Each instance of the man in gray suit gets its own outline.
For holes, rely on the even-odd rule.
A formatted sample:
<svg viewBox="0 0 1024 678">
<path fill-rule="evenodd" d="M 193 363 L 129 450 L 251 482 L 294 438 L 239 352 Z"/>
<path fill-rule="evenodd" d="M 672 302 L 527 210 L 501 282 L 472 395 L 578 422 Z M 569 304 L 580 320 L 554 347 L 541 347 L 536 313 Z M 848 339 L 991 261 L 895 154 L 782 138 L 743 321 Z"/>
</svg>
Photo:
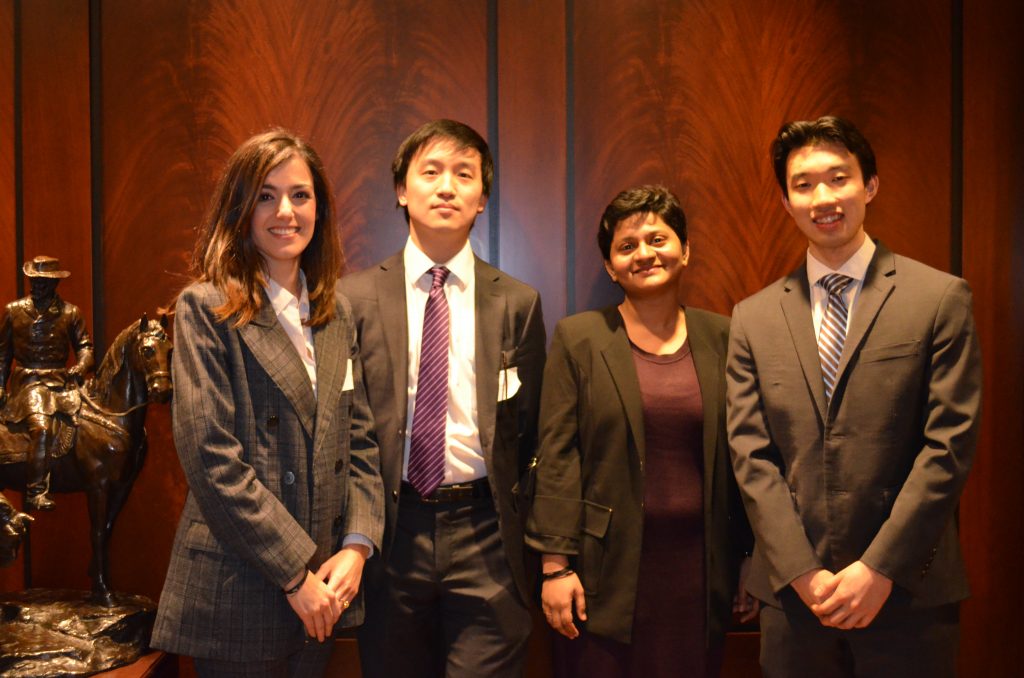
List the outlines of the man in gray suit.
<svg viewBox="0 0 1024 678">
<path fill-rule="evenodd" d="M 981 393 L 980 356 L 972 318 L 970 289 L 963 280 L 895 254 L 865 235 L 866 206 L 876 197 L 879 184 L 874 155 L 868 142 L 848 120 L 832 117 L 784 124 L 771 148 L 784 206 L 808 240 L 807 260 L 797 270 L 735 306 L 727 371 L 729 436 L 736 474 L 757 540 L 748 590 L 766 603 L 761 615 L 761 663 L 765 676 L 954 676 L 960 600 L 968 595 L 956 524 L 956 508 L 974 454 Z"/>
<path fill-rule="evenodd" d="M 343 279 L 339 288 L 351 301 L 363 358 L 366 391 L 377 423 L 387 517 L 381 557 L 366 564 L 367 619 L 359 634 L 362 668 L 366 676 L 521 676 L 531 621 L 527 603 L 533 595 L 537 563 L 524 561 L 523 518 L 516 511 L 511 491 L 535 451 L 537 410 L 546 342 L 538 292 L 475 257 L 469 243 L 470 229 L 485 207 L 493 175 L 493 162 L 486 142 L 470 127 L 447 119 L 424 124 L 403 142 L 393 162 L 394 187 L 410 228 L 405 249 L 374 267 Z"/>
</svg>

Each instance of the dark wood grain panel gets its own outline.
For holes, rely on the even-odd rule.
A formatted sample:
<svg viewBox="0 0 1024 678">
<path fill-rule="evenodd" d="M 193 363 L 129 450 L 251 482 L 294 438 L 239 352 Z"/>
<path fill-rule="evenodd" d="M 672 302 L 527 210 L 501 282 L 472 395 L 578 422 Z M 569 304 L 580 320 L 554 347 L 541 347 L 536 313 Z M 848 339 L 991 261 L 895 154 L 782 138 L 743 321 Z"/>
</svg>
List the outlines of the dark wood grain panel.
<svg viewBox="0 0 1024 678">
<path fill-rule="evenodd" d="M 565 18 L 563 4 L 543 3 L 499 3 L 497 46 L 498 50 L 498 98 L 497 111 L 499 136 L 498 179 L 500 183 L 500 264 L 503 269 L 541 290 L 549 334 L 557 320 L 566 314 L 566 220 L 567 190 Z"/>
<path fill-rule="evenodd" d="M 364 176 L 362 188 L 353 191 L 350 208 L 351 224 L 344 232 L 352 270 L 358 270 L 389 256 L 404 245 L 409 229 L 400 210 L 396 210 L 390 170 L 391 161 L 401 141 L 423 123 L 435 118 L 452 118 L 467 123 L 486 137 L 488 128 L 487 91 L 487 3 L 444 0 L 437 2 L 416 2 L 405 0 L 395 3 L 365 3 L 379 12 L 376 16 L 378 36 L 367 51 L 382 70 L 350 99 L 372 119 L 374 125 L 362 130 L 348 130 L 345 134 L 365 136 L 366 147 L 361 153 L 338 156 L 339 180 L 351 182 L 353 177 Z M 489 225 L 486 212 L 479 217 L 471 235 L 474 251 L 487 258 Z M 352 106 L 348 100 L 338 105 Z"/>
<path fill-rule="evenodd" d="M 1024 130 L 1024 94 L 1019 86 L 1024 69 L 1024 47 L 1016 34 L 1024 22 L 1024 10 L 1019 3 L 986 2 L 964 3 L 964 131 L 963 270 L 973 289 L 975 317 L 983 354 L 984 371 L 983 414 L 978 452 L 960 509 L 960 524 L 972 595 L 962 608 L 961 676 L 1017 676 L 1024 665 L 1024 624 L 1020 612 L 1024 604 L 1024 594 L 1017 583 L 1024 554 L 1024 494 L 1019 486 L 1024 475 L 1024 424 L 1020 403 L 1024 401 L 1024 219 Z"/>
<path fill-rule="evenodd" d="M 14 4 L 10 2 L 0 3 L 0 243 L 5 243 L 5 247 L 0 247 L 0 304 L 16 298 L 18 277 L 15 227 L 16 213 L 14 103 L 15 78 L 14 49 Z M 10 591 L 22 588 L 23 561 L 20 554 L 18 560 L 10 568 L 0 569 L 0 591 Z M 20 508 L 20 497 L 10 491 L 6 497 Z"/>
<path fill-rule="evenodd" d="M 22 188 L 24 259 L 43 254 L 59 257 L 62 266 L 73 274 L 60 285 L 59 294 L 81 308 L 88 327 L 92 329 L 91 173 L 89 97 L 89 3 L 69 3 L 58 0 L 41 0 L 20 3 L 20 24 L 21 48 Z M 58 495 L 56 511 L 39 517 L 33 527 L 32 550 L 33 586 L 88 588 L 88 516 L 84 493 Z"/>
<path fill-rule="evenodd" d="M 813 2 L 679 3 L 576 3 L 575 60 L 576 190 L 578 306 L 584 308 L 611 297 L 591 241 L 601 209 L 617 190 L 642 182 L 662 181 L 679 193 L 691 222 L 693 258 L 684 295 L 689 302 L 727 313 L 733 303 L 793 268 L 803 254 L 804 242 L 782 209 L 766 150 L 781 121 L 835 112 L 856 120 L 871 138 L 876 128 L 888 131 L 875 144 L 882 147 L 893 134 L 916 132 L 920 120 L 904 115 L 909 109 L 925 111 L 929 131 L 948 123 L 948 68 L 933 59 L 934 49 L 948 49 L 948 20 L 945 34 L 940 29 L 948 11 L 923 1 L 898 11 L 893 26 L 874 22 L 882 4 L 859 11 Z M 921 207 L 920 230 L 909 236 L 905 218 L 896 227 L 875 229 L 885 236 L 895 234 L 897 248 L 912 239 L 931 261 L 941 262 L 948 248 L 948 198 L 935 198 L 936 186 L 948 191 L 948 135 L 926 134 L 926 141 L 894 144 L 894 155 L 935 144 L 932 164 L 907 179 L 894 172 L 894 201 L 907 195 L 906 181 L 913 181 L 915 207 Z M 931 87 L 907 89 L 906 82 L 923 74 L 935 82 Z M 913 16 L 924 17 L 923 29 L 901 34 Z M 873 210 L 873 222 L 888 223 L 894 210 Z M 863 64 L 876 61 L 874 71 Z"/>
<path fill-rule="evenodd" d="M 880 189 L 868 212 L 866 228 L 870 235 L 881 238 L 891 249 L 943 270 L 950 270 L 950 200 L 952 49 L 951 3 L 917 0 L 895 3 L 884 0 L 872 0 L 866 3 L 841 3 L 840 25 L 852 29 L 848 59 L 852 69 L 843 85 L 850 99 L 841 112 L 855 121 L 872 144 L 878 159 Z"/>
</svg>

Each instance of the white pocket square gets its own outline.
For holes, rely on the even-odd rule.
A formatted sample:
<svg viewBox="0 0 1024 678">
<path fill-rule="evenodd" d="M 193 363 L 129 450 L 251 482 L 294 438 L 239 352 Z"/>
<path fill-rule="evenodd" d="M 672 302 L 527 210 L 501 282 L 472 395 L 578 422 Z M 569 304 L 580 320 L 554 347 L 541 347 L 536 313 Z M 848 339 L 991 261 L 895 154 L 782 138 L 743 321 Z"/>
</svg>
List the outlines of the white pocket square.
<svg viewBox="0 0 1024 678">
<path fill-rule="evenodd" d="M 513 366 L 502 369 L 499 373 L 498 396 L 498 402 L 506 400 L 514 396 L 519 390 L 521 383 L 518 377 L 517 367 Z"/>
<path fill-rule="evenodd" d="M 347 358 L 345 373 L 345 380 L 343 386 L 343 392 L 353 390 L 354 386 L 352 367 L 352 360 Z"/>
</svg>

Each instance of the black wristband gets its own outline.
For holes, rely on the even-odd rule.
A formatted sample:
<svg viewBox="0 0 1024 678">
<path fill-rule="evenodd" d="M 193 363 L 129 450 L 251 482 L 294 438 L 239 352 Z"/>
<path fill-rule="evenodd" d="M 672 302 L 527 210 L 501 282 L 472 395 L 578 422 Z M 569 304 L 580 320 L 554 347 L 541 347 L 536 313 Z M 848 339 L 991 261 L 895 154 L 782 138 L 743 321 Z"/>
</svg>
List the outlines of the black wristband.
<svg viewBox="0 0 1024 678">
<path fill-rule="evenodd" d="M 542 580 L 546 581 L 563 578 L 568 576 L 574 574 L 574 570 L 568 567 L 564 567 L 564 568 L 550 572 L 542 573 Z"/>
<path fill-rule="evenodd" d="M 309 571 L 307 570 L 296 584 L 291 588 L 284 591 L 285 596 L 291 596 L 298 592 L 301 588 L 305 580 L 308 575 Z"/>
</svg>

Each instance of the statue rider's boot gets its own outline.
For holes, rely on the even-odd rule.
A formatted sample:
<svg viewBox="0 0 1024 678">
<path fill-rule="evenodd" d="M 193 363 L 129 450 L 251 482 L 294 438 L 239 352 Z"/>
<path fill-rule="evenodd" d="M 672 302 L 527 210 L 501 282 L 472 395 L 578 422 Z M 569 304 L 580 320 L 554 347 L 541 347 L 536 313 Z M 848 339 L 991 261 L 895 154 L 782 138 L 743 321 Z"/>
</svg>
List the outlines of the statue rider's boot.
<svg viewBox="0 0 1024 678">
<path fill-rule="evenodd" d="M 28 477 L 26 482 L 24 508 L 30 511 L 50 511 L 54 509 L 56 503 L 48 496 L 49 484 L 49 475 L 47 467 L 46 452 L 48 447 L 46 437 L 40 435 L 40 439 L 36 441 L 36 446 L 42 448 L 43 454 L 34 456 L 27 464 Z"/>
<path fill-rule="evenodd" d="M 41 490 L 31 486 L 26 486 L 25 509 L 32 512 L 43 511 L 52 511 L 55 506 L 55 502 L 47 495 L 48 485 L 48 481 L 44 479 Z"/>
</svg>

